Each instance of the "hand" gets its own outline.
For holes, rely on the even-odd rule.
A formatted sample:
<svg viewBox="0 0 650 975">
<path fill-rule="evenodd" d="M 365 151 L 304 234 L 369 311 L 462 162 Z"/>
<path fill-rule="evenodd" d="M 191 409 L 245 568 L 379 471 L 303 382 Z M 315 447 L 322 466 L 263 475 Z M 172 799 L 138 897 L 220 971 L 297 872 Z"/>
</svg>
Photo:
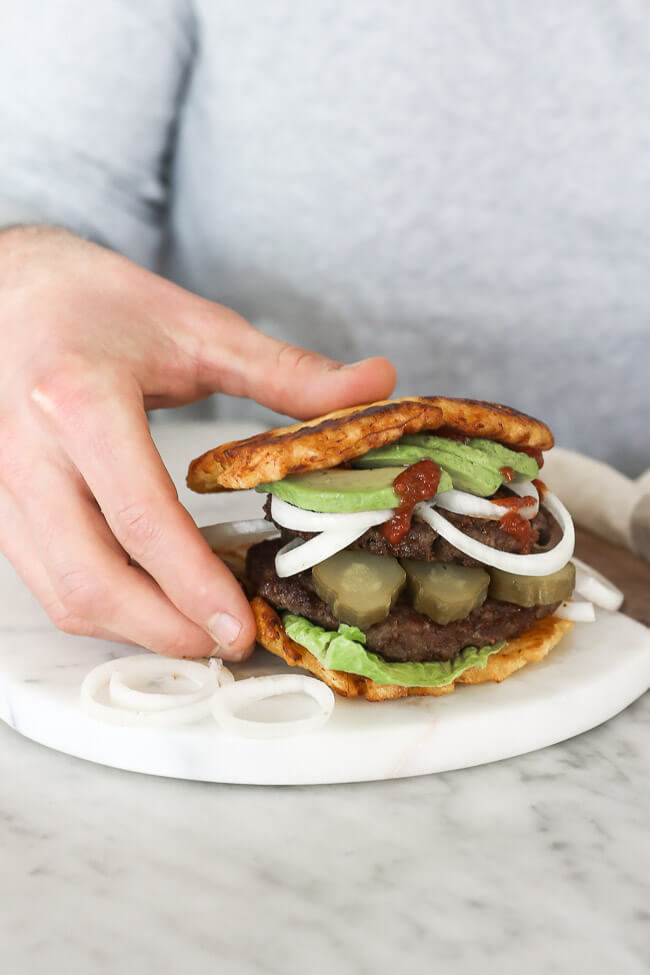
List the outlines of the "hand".
<svg viewBox="0 0 650 975">
<path fill-rule="evenodd" d="M 0 547 L 61 631 L 128 641 L 173 656 L 202 656 L 215 652 L 227 659 L 243 659 L 251 650 L 256 632 L 250 608 L 238 583 L 211 550 L 181 503 L 151 439 L 145 409 L 186 404 L 218 391 L 252 399 L 275 410 L 301 418 L 387 396 L 395 384 L 394 368 L 384 359 L 373 359 L 348 367 L 261 334 L 233 311 L 195 296 L 107 250 L 52 228 L 14 228 L 0 235 Z"/>
</svg>

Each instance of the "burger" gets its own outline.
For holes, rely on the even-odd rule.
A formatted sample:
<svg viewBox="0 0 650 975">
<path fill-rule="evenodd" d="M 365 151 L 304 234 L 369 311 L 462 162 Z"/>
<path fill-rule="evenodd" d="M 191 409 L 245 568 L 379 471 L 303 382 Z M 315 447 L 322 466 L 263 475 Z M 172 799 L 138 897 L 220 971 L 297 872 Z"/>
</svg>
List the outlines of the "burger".
<svg viewBox="0 0 650 975">
<path fill-rule="evenodd" d="M 540 478 L 544 451 L 553 446 L 553 435 L 545 423 L 497 403 L 437 396 L 412 396 L 338 411 L 303 423 L 275 429 L 212 449 L 190 463 L 187 485 L 199 493 L 253 489 L 264 495 L 264 517 L 276 534 L 248 547 L 243 581 L 256 619 L 258 644 L 292 665 L 307 669 L 343 696 L 379 701 L 414 695 L 444 695 L 457 685 L 503 680 L 528 663 L 543 658 L 573 626 L 564 605 L 575 589 L 574 528 L 567 510 Z"/>
</svg>

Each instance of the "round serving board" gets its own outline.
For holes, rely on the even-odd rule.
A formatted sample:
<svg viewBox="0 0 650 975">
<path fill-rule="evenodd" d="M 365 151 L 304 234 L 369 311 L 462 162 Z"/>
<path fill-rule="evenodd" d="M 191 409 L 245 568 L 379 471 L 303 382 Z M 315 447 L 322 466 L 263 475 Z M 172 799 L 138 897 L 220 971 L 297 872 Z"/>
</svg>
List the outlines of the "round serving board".
<svg viewBox="0 0 650 975">
<path fill-rule="evenodd" d="M 600 611 L 595 624 L 579 624 L 545 660 L 529 665 L 502 684 L 464 685 L 443 698 L 416 697 L 378 704 L 337 698 L 334 714 L 324 729 L 308 736 L 275 740 L 243 739 L 225 735 L 212 719 L 180 729 L 134 729 L 105 725 L 85 716 L 79 705 L 79 690 L 83 677 L 94 666 L 113 657 L 133 654 L 133 647 L 65 635 L 56 631 L 6 561 L 0 564 L 0 717 L 23 735 L 54 749 L 101 764 L 150 774 L 227 783 L 298 784 L 362 781 L 424 774 L 490 762 L 544 747 L 592 728 L 621 711 L 650 686 L 650 630 L 624 615 Z M 200 524 L 259 515 L 260 495 L 208 497 L 191 495 L 183 486 L 187 460 L 222 441 L 248 435 L 253 429 L 243 425 L 199 423 L 153 427 L 158 446 L 179 487 L 180 496 Z M 259 651 L 246 664 L 231 668 L 237 677 L 292 671 L 265 651 Z M 288 710 L 300 704 L 279 699 L 271 707 Z"/>
</svg>

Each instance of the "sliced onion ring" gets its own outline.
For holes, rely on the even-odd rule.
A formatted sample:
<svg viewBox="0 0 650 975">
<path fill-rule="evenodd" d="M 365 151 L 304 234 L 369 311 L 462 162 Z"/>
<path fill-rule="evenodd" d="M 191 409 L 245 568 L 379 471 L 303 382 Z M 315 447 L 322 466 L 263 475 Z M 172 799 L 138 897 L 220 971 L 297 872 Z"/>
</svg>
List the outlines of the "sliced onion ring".
<svg viewBox="0 0 650 975">
<path fill-rule="evenodd" d="M 219 686 L 225 683 L 225 667 L 222 672 L 194 661 L 173 659 L 149 654 L 140 654 L 111 660 L 91 670 L 82 683 L 80 695 L 82 709 L 91 717 L 112 724 L 130 727 L 170 727 L 198 721 L 210 713 L 210 700 Z M 195 682 L 200 689 L 189 695 L 163 694 L 142 692 L 130 687 L 126 683 L 129 677 L 157 679 L 163 676 L 173 677 L 179 674 Z M 109 687 L 114 674 L 120 674 L 122 678 L 114 683 L 118 701 L 114 699 Z M 137 710 L 119 703 L 119 698 L 136 703 Z M 168 696 L 172 703 L 164 705 L 159 698 Z M 97 699 L 101 692 L 107 703 Z M 193 699 L 178 703 L 179 699 L 188 697 Z"/>
<path fill-rule="evenodd" d="M 577 622 L 594 622 L 596 618 L 593 604 L 591 602 L 579 600 L 580 601 L 563 601 L 555 611 L 553 615 L 559 618 L 570 620 Z"/>
<path fill-rule="evenodd" d="M 311 677 L 289 674 L 254 677 L 239 681 L 221 690 L 212 700 L 212 714 L 223 730 L 230 734 L 252 738 L 276 738 L 308 733 L 323 727 L 333 712 L 335 700 L 332 690 L 321 681 Z M 236 711 L 247 704 L 276 696 L 303 692 L 313 698 L 319 705 L 319 712 L 311 717 L 285 721 L 273 722 L 253 721 L 237 717 Z"/>
<path fill-rule="evenodd" d="M 521 509 L 520 513 L 523 517 L 532 518 L 536 516 L 539 510 L 540 500 L 539 490 L 531 480 L 525 480 L 521 481 L 515 480 L 504 485 L 520 497 L 532 496 L 536 501 L 533 514 L 525 514 L 530 509 Z"/>
<path fill-rule="evenodd" d="M 530 480 L 514 480 L 503 485 L 514 493 L 521 497 L 530 496 L 535 497 L 539 504 L 539 493 L 535 484 Z"/>
<path fill-rule="evenodd" d="M 138 655 L 137 657 L 123 658 L 120 667 L 112 672 L 109 682 L 109 698 L 113 706 L 135 711 L 159 711 L 194 704 L 212 695 L 217 687 L 216 673 L 208 671 L 211 676 L 206 678 L 204 666 L 198 665 L 200 670 L 184 665 L 192 661 L 175 661 L 162 657 L 150 657 L 150 655 Z M 180 675 L 196 685 L 196 690 L 185 693 L 148 691 L 144 691 L 133 686 L 133 682 L 147 682 L 163 678 L 176 679 Z"/>
<path fill-rule="evenodd" d="M 274 521 L 286 528 L 297 531 L 318 532 L 333 530 L 342 530 L 358 525 L 365 525 L 364 529 L 388 520 L 393 516 L 395 510 L 390 508 L 373 511 L 330 513 L 317 512 L 300 508 L 272 495 L 271 506 L 271 515 Z"/>
<path fill-rule="evenodd" d="M 604 609 L 615 611 L 619 609 L 624 599 L 624 593 L 608 580 L 599 572 L 576 557 L 572 557 L 572 561 L 576 569 L 576 575 L 575 590 L 585 599 Z"/>
<path fill-rule="evenodd" d="M 434 501 L 435 506 L 462 515 L 493 520 L 500 520 L 509 511 L 508 507 L 470 493 L 454 489 L 437 494 Z M 523 518 L 531 519 L 538 513 L 539 503 L 538 492 L 531 483 L 532 490 L 528 492 L 516 491 L 519 496 L 526 497 L 529 492 L 531 497 L 535 498 L 535 503 L 517 510 Z M 514 484 L 507 484 L 509 488 L 514 489 Z"/>
<path fill-rule="evenodd" d="M 562 538 L 554 548 L 546 552 L 526 555 L 507 553 L 491 547 L 469 537 L 454 526 L 428 503 L 422 501 L 416 505 L 414 511 L 415 515 L 427 523 L 445 539 L 465 554 L 487 565 L 512 573 L 526 576 L 549 575 L 561 569 L 571 558 L 575 543 L 575 532 L 571 516 L 565 507 L 552 492 L 546 492 L 544 499 L 545 507 L 558 521 L 563 532 Z"/>
<path fill-rule="evenodd" d="M 214 656 L 209 659 L 208 666 L 215 673 L 219 687 L 223 687 L 232 683 L 235 681 L 235 677 L 229 669 L 225 667 L 222 659 Z"/>
<path fill-rule="evenodd" d="M 333 531 L 325 531 L 306 541 L 298 539 L 293 539 L 278 551 L 275 558 L 275 567 L 277 575 L 281 578 L 285 578 L 305 570 L 323 561 L 349 545 L 359 537 L 370 527 L 379 522 L 374 519 L 362 522 L 343 530 Z"/>
</svg>

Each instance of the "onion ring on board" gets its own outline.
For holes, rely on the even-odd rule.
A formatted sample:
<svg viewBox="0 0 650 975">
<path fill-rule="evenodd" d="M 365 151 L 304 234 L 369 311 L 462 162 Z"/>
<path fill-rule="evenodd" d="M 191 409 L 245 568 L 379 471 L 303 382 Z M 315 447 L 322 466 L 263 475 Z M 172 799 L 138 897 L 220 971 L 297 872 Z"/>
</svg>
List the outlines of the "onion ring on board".
<svg viewBox="0 0 650 975">
<path fill-rule="evenodd" d="M 170 727 L 198 721 L 210 713 L 210 701 L 215 692 L 232 676 L 226 668 L 218 669 L 193 661 L 163 657 L 152 654 L 141 654 L 115 659 L 102 664 L 90 671 L 82 682 L 80 694 L 81 706 L 88 716 L 107 723 L 129 727 Z M 186 678 L 197 685 L 197 690 L 186 694 L 141 691 L 128 685 L 129 676 L 141 680 L 147 677 L 151 680 L 176 679 L 180 676 Z M 111 686 L 111 682 L 115 675 L 119 675 Z M 99 700 L 102 695 L 106 701 Z"/>
<path fill-rule="evenodd" d="M 576 575 L 575 590 L 585 599 L 604 609 L 615 611 L 619 609 L 623 602 L 624 598 L 623 592 L 596 570 L 578 558 L 573 556 L 572 561 L 576 569 Z"/>
<path fill-rule="evenodd" d="M 282 674 L 250 678 L 236 682 L 215 694 L 212 700 L 212 714 L 224 732 L 237 736 L 261 739 L 279 738 L 312 732 L 324 726 L 331 716 L 335 702 L 334 694 L 328 686 L 316 678 L 299 675 Z M 311 717 L 277 722 L 254 721 L 237 717 L 236 710 L 248 704 L 281 695 L 303 693 L 313 698 L 319 706 L 319 712 Z"/>
<path fill-rule="evenodd" d="M 595 622 L 595 613 L 593 603 L 586 601 L 579 600 L 577 601 L 563 601 L 553 615 L 561 619 L 571 620 L 577 622 Z"/>
</svg>

